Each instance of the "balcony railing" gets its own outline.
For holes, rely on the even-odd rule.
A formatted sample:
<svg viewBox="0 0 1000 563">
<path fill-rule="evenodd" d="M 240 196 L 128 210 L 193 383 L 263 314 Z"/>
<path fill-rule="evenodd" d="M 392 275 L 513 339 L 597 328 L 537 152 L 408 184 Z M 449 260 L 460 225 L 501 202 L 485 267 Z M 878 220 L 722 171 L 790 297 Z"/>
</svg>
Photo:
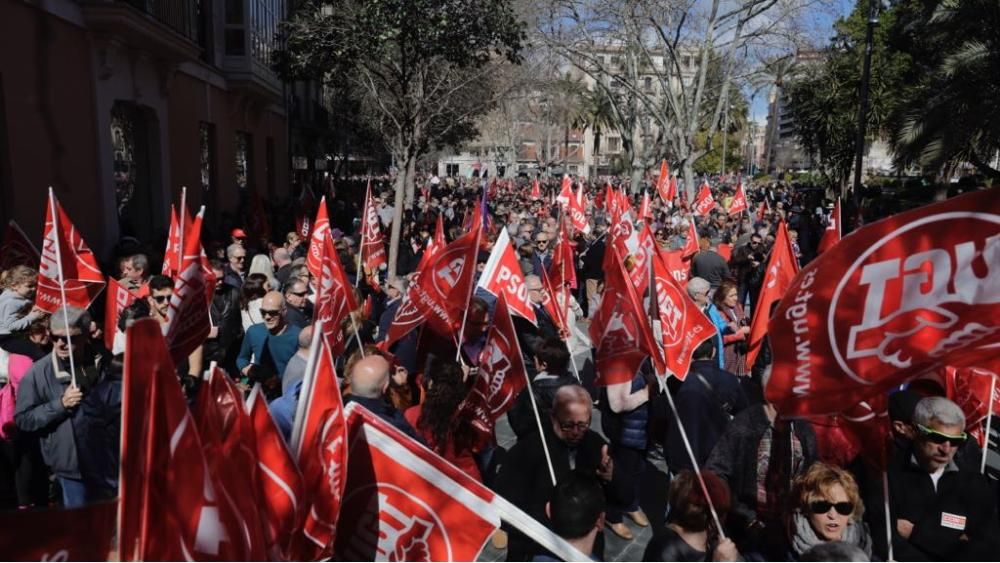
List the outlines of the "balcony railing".
<svg viewBox="0 0 1000 563">
<path fill-rule="evenodd" d="M 159 22 L 201 45 L 201 26 L 199 20 L 202 13 L 202 0 L 115 0 L 121 3 L 127 4 L 140 11 L 150 16 Z"/>
</svg>

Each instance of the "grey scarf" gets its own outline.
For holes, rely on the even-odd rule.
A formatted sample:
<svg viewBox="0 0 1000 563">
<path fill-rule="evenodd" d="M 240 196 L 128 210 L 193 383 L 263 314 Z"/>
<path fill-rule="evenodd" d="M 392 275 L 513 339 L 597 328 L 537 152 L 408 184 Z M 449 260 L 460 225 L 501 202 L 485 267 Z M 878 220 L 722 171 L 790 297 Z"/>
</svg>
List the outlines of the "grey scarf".
<svg viewBox="0 0 1000 563">
<path fill-rule="evenodd" d="M 811 548 L 827 541 L 820 538 L 812 528 L 807 518 L 798 510 L 793 517 L 794 534 L 791 540 L 792 548 L 796 555 L 800 556 Z M 856 546 L 864 551 L 871 558 L 871 538 L 866 525 L 862 522 L 849 522 L 843 533 L 842 541 Z"/>
</svg>

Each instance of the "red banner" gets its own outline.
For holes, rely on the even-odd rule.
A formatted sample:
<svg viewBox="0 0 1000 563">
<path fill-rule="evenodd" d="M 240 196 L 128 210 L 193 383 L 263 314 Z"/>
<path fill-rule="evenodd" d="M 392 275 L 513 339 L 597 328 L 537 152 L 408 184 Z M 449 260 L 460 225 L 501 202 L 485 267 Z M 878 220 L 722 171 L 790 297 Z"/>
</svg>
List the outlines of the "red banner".
<svg viewBox="0 0 1000 563">
<path fill-rule="evenodd" d="M 694 217 L 689 215 L 688 218 L 688 230 L 685 241 L 685 245 L 681 250 L 681 254 L 682 258 L 688 258 L 700 251 L 699 238 L 696 228 Z"/>
<path fill-rule="evenodd" d="M 323 327 L 324 336 L 336 356 L 343 353 L 346 342 L 340 323 L 353 311 L 358 308 L 354 292 L 341 263 L 328 228 L 326 228 L 320 256 L 321 274 L 314 280 L 317 288 L 315 307 L 314 320 L 324 322 Z"/>
<path fill-rule="evenodd" d="M 105 345 L 108 350 L 113 350 L 113 347 L 115 335 L 118 331 L 117 325 L 120 313 L 137 299 L 137 297 L 120 284 L 113 278 L 109 277 L 107 280 L 107 289 L 104 326 L 104 339 Z"/>
<path fill-rule="evenodd" d="M 792 250 L 785 221 L 779 221 L 776 238 L 767 266 L 765 278 L 760 290 L 759 296 L 755 306 L 756 311 L 753 316 L 747 341 L 748 345 L 746 360 L 747 372 L 751 369 L 762 346 L 764 337 L 768 331 L 768 315 L 773 304 L 781 300 L 791 285 L 797 272 L 797 263 Z M 789 341 L 778 340 L 777 342 L 785 343 Z"/>
<path fill-rule="evenodd" d="M 684 260 L 681 250 L 671 251 L 664 251 L 660 250 L 659 253 L 662 258 L 667 269 L 673 279 L 684 287 L 689 279 L 690 267 L 689 262 Z"/>
<path fill-rule="evenodd" d="M 380 228 L 380 219 L 376 210 L 371 191 L 371 184 L 369 180 L 362 217 L 360 250 L 362 262 L 370 277 L 376 277 L 379 267 L 386 264 L 386 258 L 385 247 Z"/>
<path fill-rule="evenodd" d="M 738 183 L 734 197 L 731 201 L 728 213 L 730 215 L 736 215 L 748 210 L 749 206 L 743 187 L 742 183 Z"/>
<path fill-rule="evenodd" d="M 670 180 L 668 164 L 665 159 L 661 161 L 659 173 L 656 181 L 655 188 L 661 199 L 667 204 L 672 204 L 673 200 L 670 191 Z"/>
<path fill-rule="evenodd" d="M 496 297 L 504 296 L 504 301 L 511 313 L 516 314 L 537 325 L 537 321 L 533 305 L 528 296 L 528 292 L 517 257 L 512 246 L 506 229 L 502 229 L 495 243 L 484 269 L 479 278 L 478 286 Z"/>
<path fill-rule="evenodd" d="M 326 247 L 326 239 L 330 238 L 330 225 L 324 196 L 321 198 L 313 225 L 306 260 L 306 264 L 313 278 L 313 284 L 322 276 L 323 270 L 323 259 Z M 314 287 L 315 290 L 319 289 Z"/>
<path fill-rule="evenodd" d="M 10 220 L 4 233 L 3 242 L 0 246 L 0 271 L 5 271 L 15 266 L 22 265 L 33 266 L 40 263 L 41 256 L 30 240 L 14 220 Z"/>
<path fill-rule="evenodd" d="M 66 305 L 86 310 L 105 286 L 105 279 L 90 248 L 70 221 L 50 189 L 46 215 L 46 219 L 37 285 L 35 306 L 52 314 L 63 305 L 62 289 L 65 290 Z"/>
<path fill-rule="evenodd" d="M 347 466 L 347 440 L 343 404 L 335 371 L 331 350 L 324 339 L 314 337 L 308 366 L 314 368 L 305 374 L 293 428 L 291 446 L 301 471 L 306 499 L 311 499 L 311 505 L 303 507 L 305 514 L 301 540 L 293 551 L 293 559 L 314 560 L 331 556 L 344 492 L 345 480 L 344 472 Z"/>
<path fill-rule="evenodd" d="M 1000 276 L 996 270 L 1000 260 L 1000 193 L 996 189 L 979 191 L 896 215 L 857 230 L 812 262 L 796 278 L 770 321 L 771 341 L 784 344 L 774 347 L 774 368 L 767 395 L 785 414 L 819 414 L 836 412 L 924 373 L 940 370 L 943 366 L 972 367 L 996 357 L 996 335 L 1000 328 Z"/>
<path fill-rule="evenodd" d="M 72 509 L 28 510 L 12 510 L 0 512 L 0 551 L 6 561 L 109 561 L 118 505 L 117 501 L 106 501 Z"/>
<path fill-rule="evenodd" d="M 995 414 L 1000 413 L 1000 394 L 995 387 L 994 380 L 1000 376 L 1000 362 L 994 360 L 989 367 L 977 367 L 957 368 L 953 366 L 945 366 L 944 372 L 947 397 L 961 407 L 966 417 L 966 429 L 971 430 L 979 426 L 991 411 Z"/>
<path fill-rule="evenodd" d="M 247 400 L 246 408 L 252 424 L 258 461 L 257 467 L 256 496 L 261 513 L 268 545 L 277 550 L 287 559 L 287 551 L 293 532 L 298 524 L 298 517 L 305 498 L 301 474 L 268 410 L 267 403 L 261 394 L 259 383 L 252 391 Z"/>
<path fill-rule="evenodd" d="M 179 363 L 203 343 L 211 329 L 207 286 L 202 263 L 203 250 L 200 241 L 200 235 L 204 212 L 203 206 L 185 233 L 184 244 L 185 248 L 180 272 L 174 281 L 174 292 L 171 298 L 167 324 L 163 324 L 163 331 L 175 362 Z"/>
<path fill-rule="evenodd" d="M 460 329 L 463 313 L 467 305 L 474 278 L 476 258 L 478 254 L 481 234 L 481 213 L 475 212 L 469 230 L 463 235 L 432 256 L 420 271 L 417 278 L 410 286 L 409 297 L 415 307 L 424 317 L 435 332 L 447 338 L 452 338 Z"/>
<path fill-rule="evenodd" d="M 838 199 L 831 215 L 830 221 L 825 230 L 817 249 L 817 253 L 823 253 L 831 248 L 840 241 L 842 232 L 841 213 L 841 201 Z"/>
<path fill-rule="evenodd" d="M 122 421 L 119 530 L 119 557 L 124 561 L 189 560 L 243 560 L 249 556 L 236 541 L 242 534 L 231 504 L 216 487 L 209 473 L 198 432 L 190 413 L 158 322 L 152 319 L 140 319 L 127 330 L 122 399 Z"/>
<path fill-rule="evenodd" d="M 492 505 L 494 493 L 355 402 L 346 407 L 349 438 L 351 449 L 341 523 L 334 550 L 336 559 L 359 561 L 473 561 L 501 521 Z"/>
<path fill-rule="evenodd" d="M 537 200 L 541 198 L 540 184 L 537 178 L 533 180 L 532 185 L 531 191 L 529 197 L 533 200 Z"/>
<path fill-rule="evenodd" d="M 583 203 L 574 196 L 571 199 L 567 207 L 567 211 L 574 229 L 586 234 L 590 232 L 590 227 Z"/>
<path fill-rule="evenodd" d="M 523 359 L 512 321 L 506 307 L 504 294 L 500 294 L 497 301 L 496 312 L 483 349 L 480 355 L 476 379 L 466 399 L 458 409 L 458 419 L 468 421 L 477 432 L 484 442 L 492 437 L 496 420 L 513 406 L 518 396 L 527 384 L 527 375 Z"/>
<path fill-rule="evenodd" d="M 564 174 L 561 183 L 561 188 L 560 192 L 556 198 L 556 202 L 563 206 L 569 205 L 571 200 L 575 199 L 572 189 L 572 181 L 568 174 Z"/>
<path fill-rule="evenodd" d="M 708 184 L 703 184 L 696 196 L 693 206 L 693 211 L 695 215 L 702 216 L 707 216 L 715 206 L 715 202 Z"/>
<path fill-rule="evenodd" d="M 638 220 L 651 221 L 654 219 L 651 207 L 650 199 L 648 193 L 644 191 L 639 210 L 638 215 Z"/>
<path fill-rule="evenodd" d="M 652 331 L 655 339 L 662 349 L 666 368 L 678 379 L 683 380 L 687 375 L 694 350 L 703 342 L 716 334 L 716 328 L 709 318 L 705 315 L 689 296 L 682 282 L 678 281 L 672 273 L 664 252 L 657 252 L 653 257 L 653 272 L 655 280 L 656 300 L 656 315 L 653 320 Z"/>
</svg>

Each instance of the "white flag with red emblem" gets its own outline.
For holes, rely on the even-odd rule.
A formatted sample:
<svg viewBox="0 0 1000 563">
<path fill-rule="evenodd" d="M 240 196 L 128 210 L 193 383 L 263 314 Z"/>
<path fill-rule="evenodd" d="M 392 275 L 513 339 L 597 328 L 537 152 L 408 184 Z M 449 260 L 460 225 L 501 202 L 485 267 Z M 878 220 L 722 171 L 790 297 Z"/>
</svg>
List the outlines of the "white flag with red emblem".
<svg viewBox="0 0 1000 563">
<path fill-rule="evenodd" d="M 364 210 L 362 215 L 363 221 L 361 228 L 361 240 L 360 249 L 362 262 L 370 277 L 377 276 L 379 267 L 386 264 L 386 258 L 385 247 L 380 228 L 380 220 L 373 201 L 370 179 L 369 179 L 366 195 Z"/>
<path fill-rule="evenodd" d="M 179 363 L 201 345 L 208 336 L 211 328 L 209 313 L 208 289 L 202 264 L 203 252 L 200 240 L 204 211 L 203 206 L 185 233 L 184 242 L 185 247 L 180 271 L 174 282 L 174 291 L 171 297 L 167 321 L 162 327 L 174 361 Z"/>
<path fill-rule="evenodd" d="M 478 286 L 498 298 L 503 294 L 505 303 L 511 313 L 516 314 L 536 324 L 537 320 L 520 267 L 519 262 L 513 248 L 506 229 L 501 229 L 484 269 L 479 278 Z"/>
<path fill-rule="evenodd" d="M 201 441 L 157 321 L 152 319 L 140 319 L 127 330 L 122 397 L 119 533 L 119 556 L 122 561 L 245 560 L 252 556 L 244 548 L 243 533 L 234 504 L 216 487 L 203 453 Z"/>
<path fill-rule="evenodd" d="M 728 213 L 730 215 L 735 215 L 747 211 L 749 207 L 745 192 L 741 181 L 737 186 L 735 194 L 731 201 Z"/>
<path fill-rule="evenodd" d="M 59 204 L 50 187 L 47 209 L 42 253 L 38 275 L 35 306 L 52 314 L 65 304 L 69 306 L 85 309 L 89 306 L 105 286 L 105 279 L 91 250 Z"/>
<path fill-rule="evenodd" d="M 318 337 L 322 327 L 317 324 L 312 342 L 293 427 L 290 446 L 302 474 L 305 498 L 311 500 L 311 505 L 303 507 L 305 517 L 300 537 L 295 538 L 292 551 L 293 559 L 314 560 L 331 556 L 344 494 L 348 450 L 343 405 L 330 348 L 325 339 Z"/>
<path fill-rule="evenodd" d="M 494 493 L 457 468 L 423 447 L 377 416 L 355 403 L 346 406 L 350 452 L 346 490 L 342 510 L 341 527 L 336 537 L 334 555 L 336 559 L 359 561 L 474 561 L 500 522 L 500 515 L 493 505 Z"/>
<path fill-rule="evenodd" d="M 693 205 L 693 210 L 696 215 L 701 216 L 706 216 L 711 212 L 715 205 L 715 200 L 707 183 L 705 183 L 700 188 Z"/>
</svg>

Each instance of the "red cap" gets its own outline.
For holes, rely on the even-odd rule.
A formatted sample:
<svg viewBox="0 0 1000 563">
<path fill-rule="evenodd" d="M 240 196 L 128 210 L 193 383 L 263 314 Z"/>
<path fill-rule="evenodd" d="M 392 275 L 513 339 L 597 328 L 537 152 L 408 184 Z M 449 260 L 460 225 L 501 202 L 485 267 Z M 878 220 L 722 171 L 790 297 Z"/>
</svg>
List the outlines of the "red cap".
<svg viewBox="0 0 1000 563">
<path fill-rule="evenodd" d="M 231 235 L 232 237 L 241 238 L 245 238 L 247 237 L 246 232 L 239 228 L 236 228 L 232 230 Z"/>
</svg>

